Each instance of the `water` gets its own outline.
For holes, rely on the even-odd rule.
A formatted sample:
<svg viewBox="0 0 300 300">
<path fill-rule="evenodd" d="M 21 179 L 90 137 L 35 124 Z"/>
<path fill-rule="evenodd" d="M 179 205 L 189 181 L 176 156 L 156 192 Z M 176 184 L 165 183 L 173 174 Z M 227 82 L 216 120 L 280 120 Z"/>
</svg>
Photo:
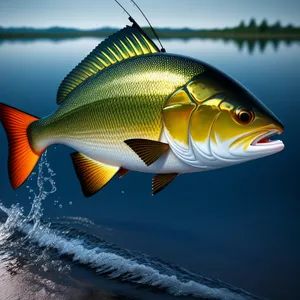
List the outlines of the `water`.
<svg viewBox="0 0 300 300">
<path fill-rule="evenodd" d="M 72 150 L 62 146 L 51 147 L 25 186 L 16 191 L 11 190 L 7 174 L 7 147 L 4 131 L 0 129 L 1 150 L 0 155 L 0 292 L 0 299 L 43 299 L 124 299 L 173 299 L 175 295 L 181 295 L 185 299 L 192 299 L 196 297 L 212 299 L 258 299 L 253 294 L 270 299 L 299 299 L 300 231 L 297 155 L 300 151 L 300 147 L 297 141 L 299 124 L 298 112 L 300 107 L 298 89 L 300 74 L 300 46 L 298 42 L 290 43 L 243 44 L 232 41 L 212 40 L 168 40 L 163 43 L 167 51 L 192 56 L 212 64 L 239 80 L 263 101 L 281 120 L 285 126 L 285 132 L 282 138 L 286 146 L 283 152 L 263 159 L 211 172 L 180 176 L 177 181 L 155 197 L 151 196 L 151 175 L 131 172 L 121 180 L 115 179 L 94 197 L 87 199 L 83 197 L 69 156 Z M 0 47 L 0 100 L 37 116 L 44 116 L 56 109 L 55 98 L 58 85 L 64 77 L 100 40 L 94 39 L 52 41 L 48 40 L 1 42 Z"/>
</svg>

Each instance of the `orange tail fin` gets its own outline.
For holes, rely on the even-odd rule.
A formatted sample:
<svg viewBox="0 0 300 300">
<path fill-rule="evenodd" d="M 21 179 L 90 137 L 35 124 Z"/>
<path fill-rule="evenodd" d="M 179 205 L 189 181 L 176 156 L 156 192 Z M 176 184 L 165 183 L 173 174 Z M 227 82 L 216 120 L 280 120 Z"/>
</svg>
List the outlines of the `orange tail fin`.
<svg viewBox="0 0 300 300">
<path fill-rule="evenodd" d="M 14 108 L 4 104 L 0 102 L 0 121 L 2 123 L 7 135 L 9 150 L 8 164 L 9 174 L 10 181 L 13 188 L 15 189 L 22 185 L 26 179 L 27 179 L 34 168 L 39 158 L 42 153 L 35 153 L 31 148 L 28 138 L 27 133 L 27 129 L 30 124 L 39 118 L 32 116 Z"/>
</svg>

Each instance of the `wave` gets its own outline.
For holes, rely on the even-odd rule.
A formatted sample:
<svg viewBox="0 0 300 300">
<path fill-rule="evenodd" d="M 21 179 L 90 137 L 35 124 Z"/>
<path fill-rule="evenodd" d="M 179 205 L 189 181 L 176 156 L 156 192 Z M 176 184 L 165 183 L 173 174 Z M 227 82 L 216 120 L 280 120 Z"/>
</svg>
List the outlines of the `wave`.
<svg viewBox="0 0 300 300">
<path fill-rule="evenodd" d="M 61 256 L 68 256 L 72 261 L 89 267 L 93 269 L 99 274 L 106 276 L 111 279 L 116 279 L 142 285 L 149 286 L 164 290 L 173 295 L 178 296 L 191 296 L 204 299 L 229 299 L 233 300 L 250 299 L 261 299 L 246 292 L 240 289 L 237 289 L 218 280 L 195 274 L 181 268 L 160 260 L 138 253 L 116 247 L 95 236 L 90 236 L 86 233 L 70 228 L 67 231 L 63 225 L 46 223 L 41 220 L 42 214 L 42 203 L 50 193 L 56 192 L 55 183 L 53 179 L 54 173 L 51 169 L 47 160 L 46 154 L 44 154 L 39 165 L 37 177 L 37 181 L 38 193 L 34 194 L 33 204 L 29 215 L 25 217 L 23 209 L 17 204 L 8 209 L 0 202 L 0 209 L 7 215 L 7 219 L 0 227 L 0 243 L 10 238 L 14 233 L 19 232 L 26 236 L 27 240 L 39 247 L 44 247 L 50 250 L 54 250 Z M 29 192 L 34 193 L 31 188 Z M 45 189 L 48 184 L 48 190 Z"/>
</svg>

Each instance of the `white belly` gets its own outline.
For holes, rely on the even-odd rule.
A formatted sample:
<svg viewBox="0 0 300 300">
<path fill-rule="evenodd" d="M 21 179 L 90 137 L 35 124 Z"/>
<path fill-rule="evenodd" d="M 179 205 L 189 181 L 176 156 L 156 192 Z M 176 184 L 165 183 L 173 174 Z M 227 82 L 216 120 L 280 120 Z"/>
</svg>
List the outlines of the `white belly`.
<svg viewBox="0 0 300 300">
<path fill-rule="evenodd" d="M 66 140 L 62 143 L 95 160 L 109 165 L 121 167 L 129 170 L 147 173 L 154 173 L 158 174 L 163 173 L 192 173 L 201 171 L 201 169 L 191 166 L 185 163 L 176 156 L 171 149 L 165 153 L 155 162 L 148 167 L 131 148 L 124 143 L 115 145 L 100 145 L 96 143 L 85 141 Z M 164 133 L 159 141 L 166 142 L 166 139 Z M 53 141 L 53 143 L 61 143 L 61 141 Z"/>
</svg>

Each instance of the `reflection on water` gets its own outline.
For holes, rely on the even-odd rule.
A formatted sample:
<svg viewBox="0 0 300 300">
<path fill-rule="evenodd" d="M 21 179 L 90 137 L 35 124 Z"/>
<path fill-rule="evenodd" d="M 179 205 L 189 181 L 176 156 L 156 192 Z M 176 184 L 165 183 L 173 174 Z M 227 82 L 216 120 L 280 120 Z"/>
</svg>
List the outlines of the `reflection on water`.
<svg viewBox="0 0 300 300">
<path fill-rule="evenodd" d="M 50 279 L 48 274 L 46 272 L 42 275 L 29 271 L 26 265 L 22 270 L 18 268 L 16 260 L 11 259 L 11 260 L 6 267 L 5 263 L 1 262 L 0 267 L 0 289 L 1 293 L 0 298 L 2 300 L 8 299 L 13 300 L 49 300 L 53 299 L 58 300 L 107 300 L 138 300 L 131 297 L 131 298 L 98 288 L 93 285 L 86 283 L 82 280 L 78 280 L 67 275 L 67 280 L 63 278 L 56 278 L 56 280 Z M 14 271 L 17 267 L 19 271 Z M 58 276 L 56 272 L 54 276 Z M 65 284 L 61 284 L 64 280 Z M 12 271 L 11 268 L 15 269 Z"/>
<path fill-rule="evenodd" d="M 270 44 L 274 50 L 274 51 L 278 51 L 280 45 L 290 46 L 293 45 L 300 45 L 300 40 L 296 40 L 282 39 L 284 40 L 276 39 L 259 39 L 251 38 L 253 39 L 231 38 L 221 38 L 202 37 L 198 38 L 194 38 L 184 39 L 180 38 L 171 40 L 176 40 L 185 42 L 189 41 L 202 41 L 206 40 L 211 41 L 222 41 L 225 45 L 229 43 L 233 43 L 240 51 L 246 50 L 249 54 L 253 54 L 255 51 L 259 51 L 260 53 L 264 53 Z M 55 43 L 71 40 L 79 40 L 83 38 L 77 37 L 70 38 L 39 38 L 35 39 L 30 38 L 6 39 L 0 39 L 0 45 L 5 42 L 9 42 L 13 43 L 15 42 L 30 43 L 34 41 L 40 41 L 42 40 L 47 41 L 51 41 Z M 101 37 L 99 38 L 95 37 L 92 39 L 99 39 L 99 41 L 105 39 Z M 160 39 L 163 41 L 170 41 L 171 39 Z"/>
<path fill-rule="evenodd" d="M 241 52 L 243 50 L 247 50 L 249 54 L 253 54 L 256 48 L 260 53 L 264 53 L 268 45 L 272 46 L 275 52 L 278 51 L 280 44 L 288 46 L 291 46 L 292 44 L 296 44 L 300 45 L 300 41 L 291 40 L 287 40 L 269 39 L 271 40 L 263 39 L 256 39 L 258 40 L 252 39 L 222 39 L 225 43 L 229 41 L 233 42 Z"/>
<path fill-rule="evenodd" d="M 286 40 L 272 39 L 253 39 L 231 38 L 198 38 L 201 40 L 222 41 L 223 41 L 224 45 L 231 43 L 235 45 L 238 49 L 240 51 L 246 51 L 250 54 L 252 54 L 256 51 L 260 52 L 262 54 L 265 52 L 268 46 L 271 46 L 274 50 L 276 52 L 278 51 L 280 46 L 286 46 L 288 47 L 294 45 L 299 45 L 300 47 L 300 40 L 292 40 L 284 39 Z"/>
</svg>

